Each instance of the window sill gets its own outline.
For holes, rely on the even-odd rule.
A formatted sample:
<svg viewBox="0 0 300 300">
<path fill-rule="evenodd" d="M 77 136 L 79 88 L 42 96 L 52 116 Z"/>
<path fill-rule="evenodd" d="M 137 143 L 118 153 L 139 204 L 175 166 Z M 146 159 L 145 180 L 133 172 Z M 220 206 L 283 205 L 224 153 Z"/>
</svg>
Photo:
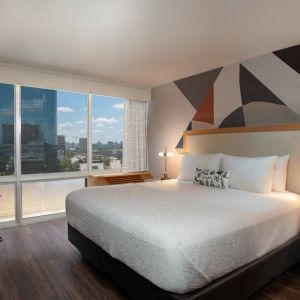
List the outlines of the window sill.
<svg viewBox="0 0 300 300">
<path fill-rule="evenodd" d="M 30 174 L 22 175 L 20 180 L 22 181 L 20 182 L 35 181 L 45 181 L 49 180 L 66 179 L 70 179 L 87 177 L 89 173 L 85 172 L 63 172 L 61 173 L 51 173 L 43 174 L 45 173 L 37 174 Z"/>
<path fill-rule="evenodd" d="M 9 176 L 0 176 L 0 184 L 4 183 L 2 184 L 8 183 L 12 183 L 16 182 L 16 177 L 13 175 Z"/>
</svg>

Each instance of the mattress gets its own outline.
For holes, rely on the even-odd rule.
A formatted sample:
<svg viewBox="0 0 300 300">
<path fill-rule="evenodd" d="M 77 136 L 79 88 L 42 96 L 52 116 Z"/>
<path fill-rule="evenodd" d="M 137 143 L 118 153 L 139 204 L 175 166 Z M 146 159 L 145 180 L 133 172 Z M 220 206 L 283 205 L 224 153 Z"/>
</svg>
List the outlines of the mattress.
<svg viewBox="0 0 300 300">
<path fill-rule="evenodd" d="M 99 246 L 113 257 L 119 260 L 157 286 L 169 292 L 183 294 L 204 286 L 219 277 L 266 254 L 298 234 L 300 227 L 300 196 L 287 192 L 275 192 L 268 194 L 259 194 L 231 189 L 223 190 L 172 180 L 143 183 L 89 188 L 73 192 L 67 196 L 66 209 L 68 223 Z"/>
</svg>

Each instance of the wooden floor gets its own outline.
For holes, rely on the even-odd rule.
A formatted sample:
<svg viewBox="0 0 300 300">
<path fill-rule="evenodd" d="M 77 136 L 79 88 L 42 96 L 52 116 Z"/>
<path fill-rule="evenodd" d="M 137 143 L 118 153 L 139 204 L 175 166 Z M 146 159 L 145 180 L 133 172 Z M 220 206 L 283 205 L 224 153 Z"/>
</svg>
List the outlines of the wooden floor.
<svg viewBox="0 0 300 300">
<path fill-rule="evenodd" d="M 90 299 L 117 300 L 126 299 L 108 279 L 104 278 L 94 269 L 82 259 L 80 253 L 67 241 L 67 225 L 65 219 L 5 230 L 0 230 L 0 234 L 3 238 L 3 242 L 0 245 L 0 299 Z M 300 264 L 298 264 L 251 298 L 251 300 L 296 300 L 300 299 Z"/>
</svg>

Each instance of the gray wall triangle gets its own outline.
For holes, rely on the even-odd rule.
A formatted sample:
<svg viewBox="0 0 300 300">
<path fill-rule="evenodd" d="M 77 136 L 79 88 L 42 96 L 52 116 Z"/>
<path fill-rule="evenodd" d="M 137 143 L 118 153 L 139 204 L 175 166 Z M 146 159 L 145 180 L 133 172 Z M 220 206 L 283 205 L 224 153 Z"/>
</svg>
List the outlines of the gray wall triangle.
<svg viewBox="0 0 300 300">
<path fill-rule="evenodd" d="M 212 86 L 219 74 L 222 69 L 222 67 L 213 70 L 198 74 L 182 79 L 174 81 L 175 84 L 187 99 L 193 106 L 197 110 L 202 101 L 207 94 L 210 87 Z"/>
<path fill-rule="evenodd" d="M 245 105 L 252 102 L 265 102 L 277 104 L 281 105 L 285 105 L 276 95 L 260 81 L 248 70 L 242 65 L 240 65 L 240 84 L 241 96 L 243 105 Z"/>
</svg>

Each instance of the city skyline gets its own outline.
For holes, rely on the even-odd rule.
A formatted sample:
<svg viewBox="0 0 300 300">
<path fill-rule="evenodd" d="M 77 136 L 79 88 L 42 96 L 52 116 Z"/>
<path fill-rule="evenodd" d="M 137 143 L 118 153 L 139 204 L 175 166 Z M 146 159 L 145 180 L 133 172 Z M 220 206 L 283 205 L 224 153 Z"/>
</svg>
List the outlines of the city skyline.
<svg viewBox="0 0 300 300">
<path fill-rule="evenodd" d="M 21 147 L 22 173 L 32 173 L 66 171 L 75 171 L 83 168 L 86 161 L 87 117 L 87 94 L 21 86 Z M 92 96 L 92 126 L 93 158 L 97 164 L 97 168 L 109 168 L 108 159 L 112 162 L 120 161 L 122 153 L 124 100 L 116 97 Z M 0 84 L 0 117 L 0 172 L 6 174 L 12 174 L 14 167 L 14 85 Z"/>
<path fill-rule="evenodd" d="M 92 142 L 96 143 L 99 141 L 106 144 L 108 141 L 119 142 L 123 140 L 123 125 L 124 103 L 124 99 L 116 97 L 101 96 L 94 95 L 92 108 L 93 120 Z M 59 135 L 64 135 L 68 144 L 73 142 L 78 143 L 79 138 L 87 137 L 87 94 L 73 93 L 62 91 L 58 91 L 57 96 L 57 126 Z"/>
<path fill-rule="evenodd" d="M 44 103 L 48 105 L 52 102 L 52 106 L 57 106 L 57 120 L 50 120 L 57 124 L 57 128 L 53 128 L 52 133 L 48 132 L 48 136 L 45 137 L 50 144 L 55 144 L 56 135 L 64 135 L 67 143 L 78 143 L 79 137 L 87 137 L 87 95 L 79 93 L 51 90 L 46 91 L 52 93 L 53 101 L 48 101 Z M 93 123 L 92 142 L 96 143 L 99 141 L 106 144 L 108 141 L 119 142 L 123 141 L 123 127 L 124 99 L 116 97 L 102 96 L 95 95 L 93 98 L 92 112 L 93 110 Z M 13 94 L 14 96 L 13 85 L 5 84 L 1 84 L 1 109 L 0 113 L 1 117 L 0 136 L 2 142 L 2 124 L 14 125 Z M 41 108 L 41 102 L 44 99 L 32 99 L 28 103 L 30 110 L 26 109 L 27 104 L 23 102 L 22 111 L 28 111 L 22 117 L 22 123 L 28 123 L 25 121 L 30 120 L 30 112 L 34 106 L 37 111 Z M 46 133 L 45 127 L 45 121 L 52 116 L 41 117 L 40 123 L 41 131 Z M 23 98 L 26 102 L 26 94 L 33 88 L 22 87 L 23 94 Z M 35 87 L 35 91 L 40 90 Z"/>
</svg>

